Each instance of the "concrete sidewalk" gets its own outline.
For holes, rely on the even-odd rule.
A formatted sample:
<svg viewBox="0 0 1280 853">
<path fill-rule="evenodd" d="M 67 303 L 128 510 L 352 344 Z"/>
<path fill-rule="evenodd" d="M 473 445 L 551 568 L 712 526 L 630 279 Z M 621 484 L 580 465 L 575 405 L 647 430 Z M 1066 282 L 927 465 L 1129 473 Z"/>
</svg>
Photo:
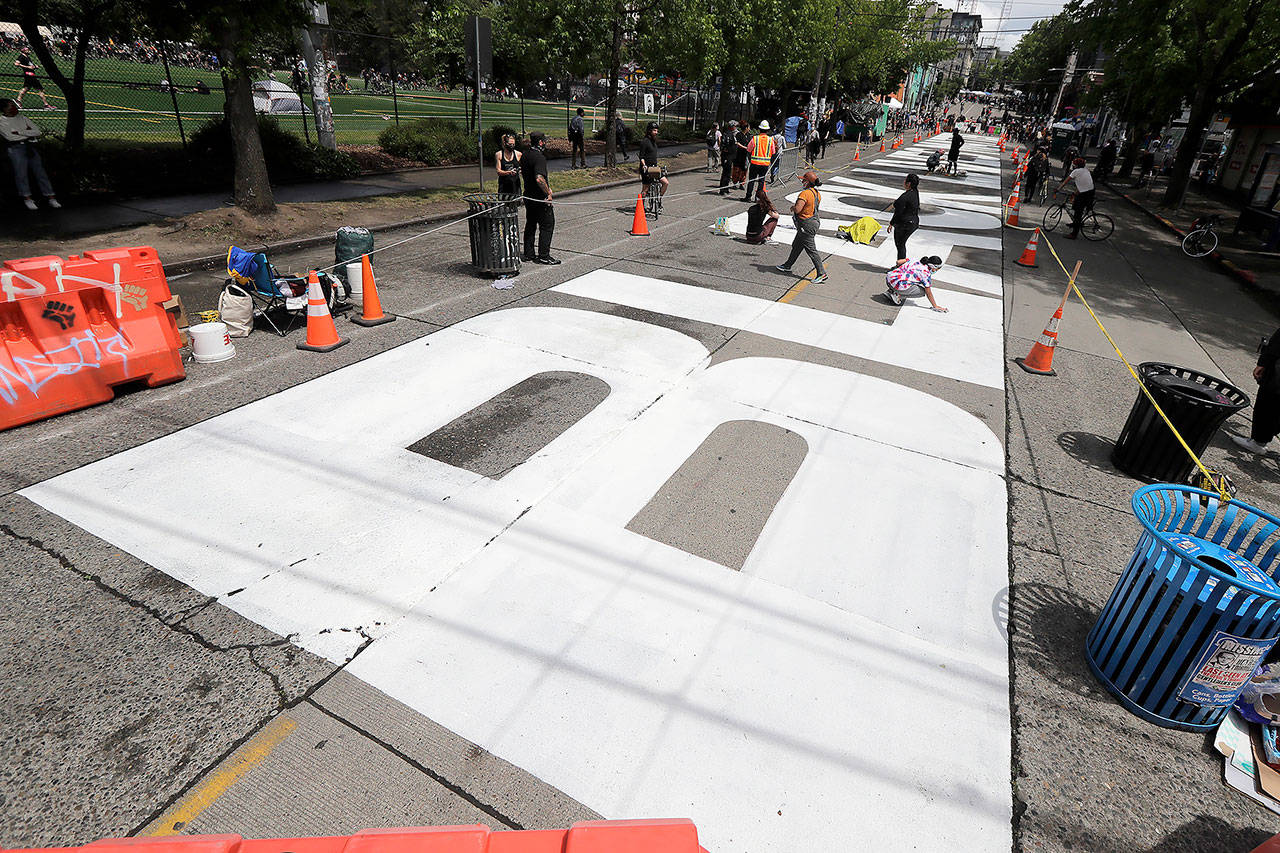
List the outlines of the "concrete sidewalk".
<svg viewBox="0 0 1280 853">
<path fill-rule="evenodd" d="M 1116 178 L 1113 182 L 1103 184 L 1103 188 L 1120 197 L 1160 223 L 1180 243 L 1198 218 L 1211 215 L 1219 215 L 1220 221 L 1216 229 L 1220 242 L 1217 250 L 1204 261 L 1215 265 L 1246 285 L 1255 286 L 1280 296 L 1280 252 L 1267 252 L 1255 236 L 1245 233 L 1233 234 L 1232 230 L 1240 213 L 1239 205 L 1201 192 L 1194 185 L 1187 190 L 1183 206 L 1176 210 L 1163 205 L 1164 184 L 1136 187 L 1127 179 Z"/>
<path fill-rule="evenodd" d="M 0 221 L 0 232 L 26 240 L 74 237 L 159 222 L 200 212 L 234 206 L 230 192 L 209 192 L 151 198 L 123 199 L 85 206 L 68 205 L 58 212 L 42 208 L 40 212 Z M 273 186 L 276 203 L 295 203 L 340 201 L 447 188 L 476 181 L 479 174 L 476 164 L 471 165 L 426 167 L 358 176 L 351 179 Z M 673 156 L 705 148 L 700 142 L 662 147 L 663 156 Z M 558 158 L 549 161 L 548 167 L 553 173 L 570 170 L 570 160 Z M 486 189 L 496 189 L 496 174 L 489 162 L 484 170 Z M 604 155 L 587 156 L 588 166 L 604 166 Z M 636 152 L 628 151 L 631 160 L 636 160 Z"/>
</svg>

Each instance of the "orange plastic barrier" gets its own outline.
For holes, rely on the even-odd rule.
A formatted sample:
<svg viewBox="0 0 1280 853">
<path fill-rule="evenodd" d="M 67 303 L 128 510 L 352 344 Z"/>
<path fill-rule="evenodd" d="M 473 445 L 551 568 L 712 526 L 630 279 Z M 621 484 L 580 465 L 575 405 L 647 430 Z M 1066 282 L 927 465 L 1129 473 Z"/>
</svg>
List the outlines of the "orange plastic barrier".
<svg viewBox="0 0 1280 853">
<path fill-rule="evenodd" d="M 353 836 L 294 839 L 243 840 L 239 835 L 144 837 L 99 840 L 78 848 L 46 848 L 39 853 L 78 850 L 94 853 L 706 853 L 698 844 L 695 824 L 685 819 L 580 822 L 565 830 L 494 832 L 482 825 L 381 829 L 365 830 Z M 34 850 L 13 853 L 38 853 Z"/>
<path fill-rule="evenodd" d="M 116 385 L 138 381 L 151 388 L 185 378 L 176 319 L 160 305 L 171 296 L 157 252 L 149 247 L 132 247 L 89 252 L 65 259 L 53 256 L 6 261 L 0 264 L 0 431 L 113 399 Z"/>
</svg>

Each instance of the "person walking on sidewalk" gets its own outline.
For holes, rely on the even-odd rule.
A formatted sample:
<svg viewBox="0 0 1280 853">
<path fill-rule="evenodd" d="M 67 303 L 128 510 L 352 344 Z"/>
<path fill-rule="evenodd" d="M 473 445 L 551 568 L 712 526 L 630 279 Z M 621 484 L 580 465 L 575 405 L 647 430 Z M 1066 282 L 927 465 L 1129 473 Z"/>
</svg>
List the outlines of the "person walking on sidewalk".
<svg viewBox="0 0 1280 853">
<path fill-rule="evenodd" d="M 815 237 L 820 227 L 819 210 L 821 202 L 821 195 L 816 188 L 822 183 L 811 169 L 803 174 L 800 180 L 804 187 L 791 209 L 796 233 L 788 260 L 775 268 L 780 272 L 791 273 L 793 265 L 802 252 L 806 252 L 814 264 L 815 272 L 813 283 L 824 283 L 828 278 L 820 255 L 816 248 Z"/>
<path fill-rule="evenodd" d="M 1258 360 L 1252 375 L 1258 384 L 1252 424 L 1249 437 L 1231 435 L 1232 441 L 1241 448 L 1256 454 L 1265 453 L 1271 440 L 1280 432 L 1280 376 L 1277 372 L 1277 364 L 1280 360 L 1280 328 L 1260 346 Z"/>
<path fill-rule="evenodd" d="M 1091 173 L 1085 166 L 1085 159 L 1077 156 L 1072 162 L 1073 170 L 1066 175 L 1055 193 L 1064 189 L 1068 183 L 1075 182 L 1076 192 L 1073 200 L 1071 230 L 1067 239 L 1077 239 L 1083 220 L 1084 212 L 1093 207 L 1095 196 L 1095 187 Z"/>
<path fill-rule="evenodd" d="M 30 176 L 34 175 L 41 194 L 45 196 L 49 207 L 55 209 L 61 208 L 34 142 L 43 134 L 41 130 L 24 115 L 20 115 L 17 102 L 7 99 L 0 99 L 0 138 L 5 146 L 12 169 L 16 188 L 26 208 L 33 211 L 39 208 L 31 196 Z"/>
<path fill-rule="evenodd" d="M 30 56 L 29 47 L 20 48 L 19 57 L 13 64 L 22 72 L 22 84 L 16 96 L 16 102 L 20 108 L 24 95 L 30 92 L 35 92 L 41 99 L 46 110 L 57 109 L 49 102 L 37 73 L 37 66 Z"/>
<path fill-rule="evenodd" d="M 713 123 L 706 136 L 706 149 L 707 161 L 706 172 L 712 172 L 719 164 L 719 156 L 721 136 L 718 123 Z"/>
<path fill-rule="evenodd" d="M 523 236 L 523 261 L 552 265 L 561 263 L 550 255 L 554 227 L 553 194 L 548 182 L 547 162 L 545 155 L 545 135 L 541 132 L 533 132 L 530 136 L 530 148 L 522 153 L 521 161 L 525 190 L 526 221 Z M 534 255 L 534 242 L 535 232 L 538 238 L 538 253 Z"/>
<path fill-rule="evenodd" d="M 579 161 L 582 168 L 586 168 L 585 143 L 584 110 L 580 106 L 576 111 L 576 115 L 570 120 L 569 133 L 571 144 L 571 168 L 578 168 Z"/>
<path fill-rule="evenodd" d="M 894 202 L 894 213 L 885 234 L 893 234 L 897 255 L 897 265 L 901 264 L 908 260 L 906 245 L 908 238 L 918 229 L 920 204 L 918 190 L 919 175 L 910 172 L 903 181 L 904 191 Z"/>
<path fill-rule="evenodd" d="M 625 160 L 630 160 L 626 150 L 626 127 L 620 115 L 615 115 L 615 126 L 616 148 L 623 156 Z"/>
<path fill-rule="evenodd" d="M 516 149 L 516 140 L 513 134 L 508 133 L 502 136 L 502 148 L 495 155 L 495 168 L 498 175 L 498 191 L 501 194 L 521 196 L 521 152 Z"/>
<path fill-rule="evenodd" d="M 1048 180 L 1048 174 L 1050 167 L 1050 162 L 1044 149 L 1037 149 L 1026 167 L 1026 179 L 1025 189 L 1027 202 L 1033 200 L 1041 182 Z"/>
</svg>

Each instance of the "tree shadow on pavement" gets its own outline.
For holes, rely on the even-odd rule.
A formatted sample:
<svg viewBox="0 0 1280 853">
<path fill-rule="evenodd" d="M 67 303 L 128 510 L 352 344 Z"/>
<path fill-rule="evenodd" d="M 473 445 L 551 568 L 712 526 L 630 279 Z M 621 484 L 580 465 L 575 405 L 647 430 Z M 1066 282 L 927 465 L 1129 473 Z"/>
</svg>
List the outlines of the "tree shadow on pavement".
<svg viewBox="0 0 1280 853">
<path fill-rule="evenodd" d="M 1231 851 L 1235 853 L 1247 853 L 1271 837 L 1274 833 L 1256 828 L 1237 828 L 1216 817 L 1205 815 L 1199 815 L 1176 829 L 1154 846 L 1148 849 L 1148 853 L 1215 853 Z"/>
</svg>

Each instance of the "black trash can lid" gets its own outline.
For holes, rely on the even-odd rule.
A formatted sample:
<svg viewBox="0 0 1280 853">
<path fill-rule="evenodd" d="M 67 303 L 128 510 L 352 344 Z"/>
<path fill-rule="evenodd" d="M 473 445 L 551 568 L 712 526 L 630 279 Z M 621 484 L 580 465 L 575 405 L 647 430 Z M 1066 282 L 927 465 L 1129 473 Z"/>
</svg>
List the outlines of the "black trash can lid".
<svg viewBox="0 0 1280 853">
<path fill-rule="evenodd" d="M 1248 397 L 1238 389 L 1220 379 L 1192 370 L 1154 362 L 1145 362 L 1138 367 L 1144 383 L 1179 396 L 1203 403 L 1235 409 L 1239 409 L 1248 405 Z"/>
<path fill-rule="evenodd" d="M 1147 377 L 1147 382 L 1161 387 L 1166 390 L 1205 401 L 1225 406 L 1234 406 L 1233 401 L 1210 387 L 1197 382 L 1170 374 L 1161 373 Z"/>
</svg>

